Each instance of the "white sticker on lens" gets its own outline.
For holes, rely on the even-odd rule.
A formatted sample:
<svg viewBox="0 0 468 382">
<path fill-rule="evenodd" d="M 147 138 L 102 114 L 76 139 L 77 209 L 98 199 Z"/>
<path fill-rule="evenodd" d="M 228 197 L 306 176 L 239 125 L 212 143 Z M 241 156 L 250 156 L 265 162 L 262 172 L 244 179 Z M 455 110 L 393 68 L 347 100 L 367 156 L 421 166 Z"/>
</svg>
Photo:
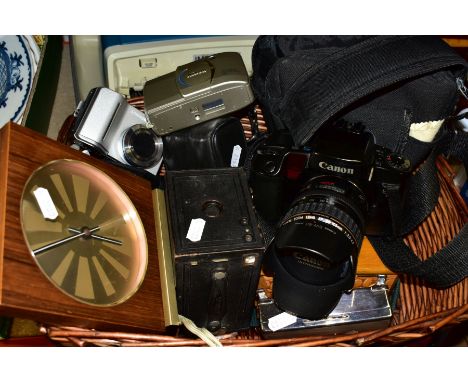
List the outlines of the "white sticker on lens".
<svg viewBox="0 0 468 382">
<path fill-rule="evenodd" d="M 268 325 L 269 327 L 273 332 L 279 330 L 288 326 L 296 322 L 297 321 L 297 317 L 286 312 L 284 312 L 280 314 L 270 318 L 268 321 Z"/>
<path fill-rule="evenodd" d="M 231 163 L 230 166 L 233 167 L 238 167 L 241 155 L 242 149 L 239 145 L 235 145 L 233 148 L 231 159 Z"/>
<path fill-rule="evenodd" d="M 33 191 L 33 192 L 42 214 L 45 219 L 53 220 L 57 218 L 58 212 L 48 191 L 48 190 L 42 187 L 40 187 Z"/>
<path fill-rule="evenodd" d="M 196 219 L 192 219 L 189 228 L 186 238 L 193 242 L 197 242 L 200 241 L 202 236 L 205 224 L 205 220 L 204 220 L 200 218 Z"/>
</svg>

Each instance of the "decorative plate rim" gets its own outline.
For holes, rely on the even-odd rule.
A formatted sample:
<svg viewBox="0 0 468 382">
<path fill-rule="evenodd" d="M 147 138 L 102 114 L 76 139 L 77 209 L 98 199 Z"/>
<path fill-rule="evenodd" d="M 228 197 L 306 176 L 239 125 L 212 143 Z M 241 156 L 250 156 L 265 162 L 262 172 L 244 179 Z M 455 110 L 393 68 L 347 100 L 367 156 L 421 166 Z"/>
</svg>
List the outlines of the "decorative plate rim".
<svg viewBox="0 0 468 382">
<path fill-rule="evenodd" d="M 29 95 L 32 87 L 32 83 L 33 77 L 35 71 L 33 67 L 31 57 L 32 53 L 27 42 L 22 35 L 4 35 L 0 37 L 0 42 L 3 41 L 7 44 L 9 38 L 16 38 L 15 42 L 19 42 L 20 46 L 24 50 L 24 54 L 26 62 L 27 81 L 24 89 L 19 89 L 22 93 L 22 97 L 18 103 L 18 105 L 12 116 L 10 115 L 7 121 L 12 120 L 13 122 L 17 122 L 21 119 L 24 112 Z M 12 90 L 10 89 L 5 92 L 5 97 Z M 8 108 L 6 102 L 4 106 L 5 108 L 8 113 Z"/>
</svg>

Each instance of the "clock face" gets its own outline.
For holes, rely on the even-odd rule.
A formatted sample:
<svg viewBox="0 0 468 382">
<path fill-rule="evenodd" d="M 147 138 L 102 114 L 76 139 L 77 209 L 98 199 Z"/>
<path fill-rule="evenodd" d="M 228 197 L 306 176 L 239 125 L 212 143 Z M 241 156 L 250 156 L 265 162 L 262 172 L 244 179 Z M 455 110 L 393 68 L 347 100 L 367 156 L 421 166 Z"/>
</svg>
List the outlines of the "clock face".
<svg viewBox="0 0 468 382">
<path fill-rule="evenodd" d="M 50 162 L 36 170 L 26 182 L 21 199 L 20 214 L 23 233 L 30 253 L 41 270 L 52 284 L 66 294 L 83 303 L 100 306 L 109 306 L 121 303 L 133 295 L 142 283 L 147 268 L 148 252 L 145 231 L 137 211 L 129 198 L 116 182 L 99 169 L 80 161 L 63 159 Z"/>
</svg>

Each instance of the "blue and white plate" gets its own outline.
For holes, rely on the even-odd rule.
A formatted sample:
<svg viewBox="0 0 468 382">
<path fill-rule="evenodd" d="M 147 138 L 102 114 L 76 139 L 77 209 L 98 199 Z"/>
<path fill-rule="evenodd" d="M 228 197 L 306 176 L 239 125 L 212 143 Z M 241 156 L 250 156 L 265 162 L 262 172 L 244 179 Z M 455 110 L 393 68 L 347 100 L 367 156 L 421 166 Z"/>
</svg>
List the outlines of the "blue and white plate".
<svg viewBox="0 0 468 382">
<path fill-rule="evenodd" d="M 23 35 L 25 36 L 21 36 L 27 41 L 29 50 L 32 54 L 32 57 L 34 61 L 35 66 L 37 67 L 37 65 L 40 59 L 40 56 L 41 52 L 39 47 L 34 38 L 34 36 L 30 35 Z"/>
<path fill-rule="evenodd" d="M 33 79 L 37 66 L 29 44 L 24 36 L 4 35 L 0 37 L 0 128 L 10 120 L 17 123 L 20 123 L 31 91 Z"/>
</svg>

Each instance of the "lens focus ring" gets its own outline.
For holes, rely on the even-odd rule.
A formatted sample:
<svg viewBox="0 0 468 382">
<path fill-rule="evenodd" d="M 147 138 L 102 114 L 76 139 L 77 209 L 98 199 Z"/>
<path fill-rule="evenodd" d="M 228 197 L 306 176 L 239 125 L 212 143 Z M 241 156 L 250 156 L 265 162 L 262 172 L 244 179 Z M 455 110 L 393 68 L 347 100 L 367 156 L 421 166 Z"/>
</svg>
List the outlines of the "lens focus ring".
<svg viewBox="0 0 468 382">
<path fill-rule="evenodd" d="M 330 218 L 335 223 L 348 231 L 354 239 L 359 249 L 363 238 L 361 229 L 353 218 L 343 211 L 332 204 L 314 201 L 313 200 L 308 202 L 298 203 L 289 210 L 282 220 L 280 226 L 285 225 L 291 217 L 304 215 L 308 214 L 312 215 L 316 214 Z"/>
</svg>

